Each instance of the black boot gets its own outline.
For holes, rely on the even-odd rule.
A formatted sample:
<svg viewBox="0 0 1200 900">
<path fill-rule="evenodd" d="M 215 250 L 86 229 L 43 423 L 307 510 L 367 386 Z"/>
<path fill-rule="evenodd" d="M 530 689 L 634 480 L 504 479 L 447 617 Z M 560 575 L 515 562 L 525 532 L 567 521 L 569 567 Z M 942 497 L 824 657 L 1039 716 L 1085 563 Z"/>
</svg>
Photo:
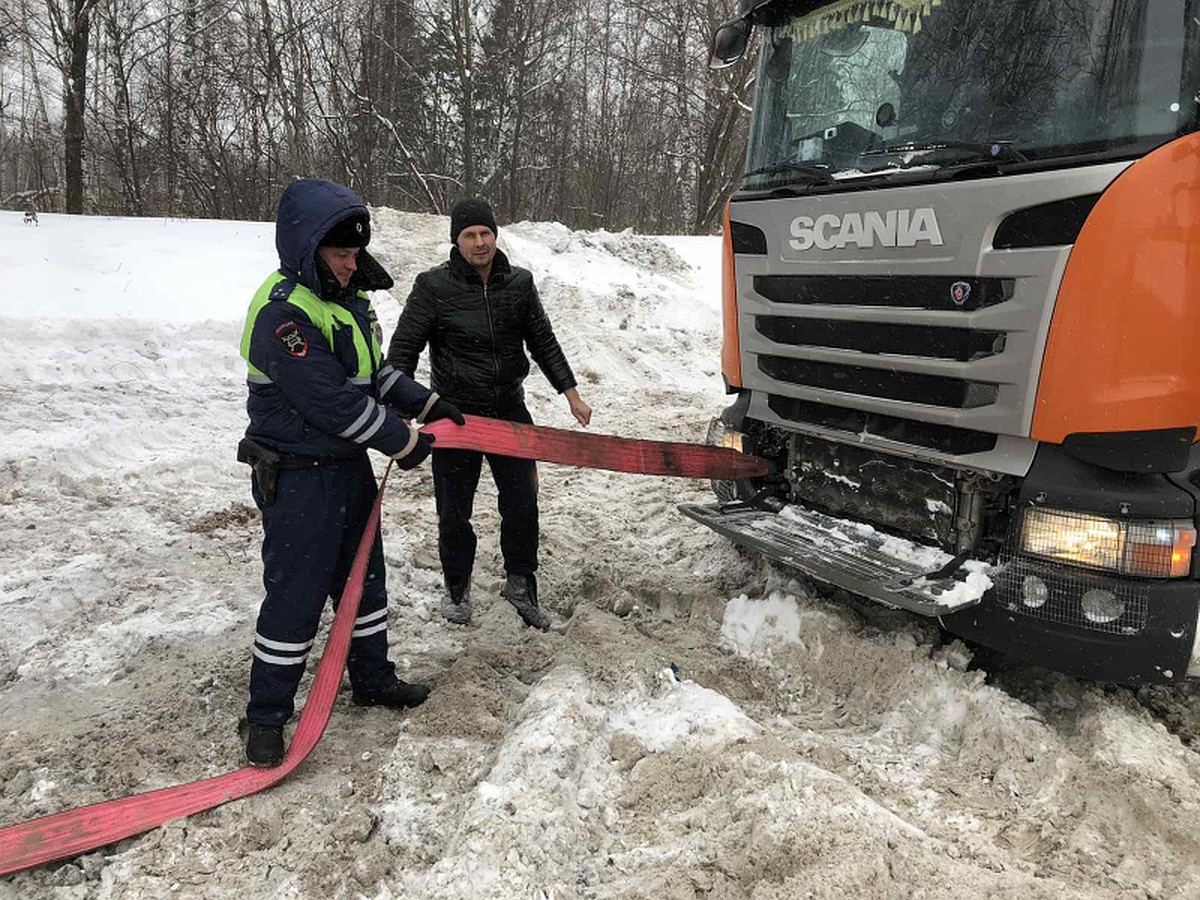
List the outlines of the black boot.
<svg viewBox="0 0 1200 900">
<path fill-rule="evenodd" d="M 534 575 L 520 575 L 508 574 L 502 593 L 503 598 L 514 606 L 526 625 L 544 631 L 549 629 L 550 621 L 538 606 L 536 579 Z"/>
<path fill-rule="evenodd" d="M 352 695 L 352 703 L 362 706 L 383 706 L 393 708 L 410 708 L 418 706 L 425 701 L 430 692 L 430 688 L 424 685 L 407 683 L 398 679 L 393 684 L 365 691 L 355 690 Z"/>
<path fill-rule="evenodd" d="M 447 621 L 456 624 L 469 624 L 473 610 L 470 594 L 471 593 L 470 576 L 466 577 L 453 579 L 448 577 L 445 580 L 445 591 L 442 604 L 442 614 Z"/>
<path fill-rule="evenodd" d="M 279 765 L 284 756 L 283 726 L 266 726 L 250 723 L 248 727 L 248 735 L 246 745 L 246 754 L 249 764 L 256 767 L 269 768 Z"/>
</svg>

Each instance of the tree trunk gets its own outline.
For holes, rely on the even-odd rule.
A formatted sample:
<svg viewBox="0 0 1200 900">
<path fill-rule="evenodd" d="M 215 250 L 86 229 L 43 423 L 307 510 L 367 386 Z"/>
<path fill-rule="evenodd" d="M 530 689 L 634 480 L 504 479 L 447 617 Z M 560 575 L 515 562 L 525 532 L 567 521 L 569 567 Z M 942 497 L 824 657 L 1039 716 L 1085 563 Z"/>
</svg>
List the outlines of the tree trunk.
<svg viewBox="0 0 1200 900">
<path fill-rule="evenodd" d="M 72 0 L 71 7 L 72 18 L 66 38 L 65 47 L 68 54 L 68 64 L 64 86 L 65 130 L 65 157 L 64 164 L 66 188 L 66 213 L 83 214 L 84 190 L 83 162 L 85 133 L 84 117 L 87 77 L 90 14 L 95 0 Z"/>
<path fill-rule="evenodd" d="M 471 12 L 468 0 L 455 0 L 454 9 L 457 76 L 460 84 L 461 112 L 463 127 L 463 184 L 467 195 L 474 195 L 476 190 L 475 125 L 473 90 L 473 42 L 471 24 Z"/>
</svg>

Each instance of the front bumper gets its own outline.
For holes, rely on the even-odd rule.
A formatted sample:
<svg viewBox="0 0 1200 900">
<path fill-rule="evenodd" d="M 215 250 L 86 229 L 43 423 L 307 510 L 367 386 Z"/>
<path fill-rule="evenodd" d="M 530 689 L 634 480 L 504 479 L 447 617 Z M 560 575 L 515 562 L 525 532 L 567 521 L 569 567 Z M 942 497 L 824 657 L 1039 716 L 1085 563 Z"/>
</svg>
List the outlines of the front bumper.
<svg viewBox="0 0 1200 900">
<path fill-rule="evenodd" d="M 1200 675 L 1200 660 L 1193 660 L 1200 596 L 1200 583 L 1190 580 L 1156 581 L 1119 578 L 1025 557 L 1011 557 L 985 572 L 994 585 L 985 592 L 967 590 L 955 577 L 927 578 L 928 566 L 896 556 L 885 535 L 855 533 L 853 523 L 794 506 L 789 515 L 737 504 L 682 504 L 679 511 L 746 547 L 817 580 L 887 605 L 938 619 L 949 632 L 1020 660 L 1091 680 L 1127 684 L 1165 684 L 1184 680 L 1190 672 Z M 1127 613 L 1111 622 L 1090 622 L 1079 601 L 1088 590 L 1107 590 L 1126 601 Z M 1048 585 L 1048 600 L 1035 609 L 1021 602 L 1021 583 L 1032 575 Z"/>
<path fill-rule="evenodd" d="M 992 575 L 995 585 L 977 607 L 942 617 L 942 625 L 952 633 L 1024 661 L 1091 680 L 1127 684 L 1160 684 L 1183 681 L 1193 665 L 1192 657 L 1200 605 L 1200 584 L 1193 580 L 1153 581 L 1113 577 L 1024 558 L 1010 560 Z M 1081 610 L 1079 599 L 1086 590 L 1106 590 L 1126 600 L 1127 613 L 1112 623 L 1092 623 Z M 1050 585 L 1050 601 L 1032 610 L 1020 602 L 1020 581 L 1032 575 Z"/>
</svg>

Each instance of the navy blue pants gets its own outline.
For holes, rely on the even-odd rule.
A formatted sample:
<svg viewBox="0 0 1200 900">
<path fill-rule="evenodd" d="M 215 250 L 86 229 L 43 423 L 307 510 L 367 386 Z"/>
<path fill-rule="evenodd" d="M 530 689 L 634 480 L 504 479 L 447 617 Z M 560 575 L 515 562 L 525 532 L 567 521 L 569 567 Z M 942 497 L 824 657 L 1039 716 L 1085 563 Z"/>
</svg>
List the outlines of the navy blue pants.
<svg viewBox="0 0 1200 900">
<path fill-rule="evenodd" d="M 329 598 L 337 606 L 377 493 L 376 481 L 366 453 L 336 463 L 278 473 L 276 502 L 266 506 L 255 482 L 252 494 L 262 514 L 264 537 L 262 551 L 266 595 L 259 612 L 253 650 L 247 719 L 258 725 L 282 725 L 293 715 L 295 694 L 316 635 L 324 605 Z M 378 532 L 370 555 L 362 598 L 354 627 L 348 661 L 349 673 L 354 690 L 366 690 L 392 683 L 396 671 L 387 656 L 387 600 L 382 542 Z"/>
<path fill-rule="evenodd" d="M 482 469 L 482 459 L 486 457 L 498 490 L 498 505 L 501 518 L 500 544 L 506 572 L 519 575 L 530 575 L 536 572 L 539 535 L 536 465 L 534 461 L 469 450 L 438 450 L 436 443 L 432 452 L 432 465 L 439 530 L 439 552 L 444 574 L 449 579 L 462 579 L 470 576 L 473 569 L 477 540 L 471 521 L 474 499 Z M 532 425 L 532 417 L 523 404 L 508 411 L 499 418 Z"/>
</svg>

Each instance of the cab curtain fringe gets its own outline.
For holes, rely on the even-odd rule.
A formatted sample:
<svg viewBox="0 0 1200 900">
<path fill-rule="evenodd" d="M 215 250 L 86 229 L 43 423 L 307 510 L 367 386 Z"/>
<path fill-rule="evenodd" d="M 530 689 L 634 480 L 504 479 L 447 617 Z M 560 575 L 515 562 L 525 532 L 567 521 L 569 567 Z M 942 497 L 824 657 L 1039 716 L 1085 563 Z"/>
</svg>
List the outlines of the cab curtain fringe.
<svg viewBox="0 0 1200 900">
<path fill-rule="evenodd" d="M 920 31 L 924 20 L 930 16 L 934 8 L 941 5 L 942 0 L 843 0 L 795 21 L 788 28 L 788 34 L 795 41 L 806 41 L 852 24 L 862 24 L 881 19 L 891 22 L 895 29 L 907 32 L 916 33 Z"/>
</svg>

